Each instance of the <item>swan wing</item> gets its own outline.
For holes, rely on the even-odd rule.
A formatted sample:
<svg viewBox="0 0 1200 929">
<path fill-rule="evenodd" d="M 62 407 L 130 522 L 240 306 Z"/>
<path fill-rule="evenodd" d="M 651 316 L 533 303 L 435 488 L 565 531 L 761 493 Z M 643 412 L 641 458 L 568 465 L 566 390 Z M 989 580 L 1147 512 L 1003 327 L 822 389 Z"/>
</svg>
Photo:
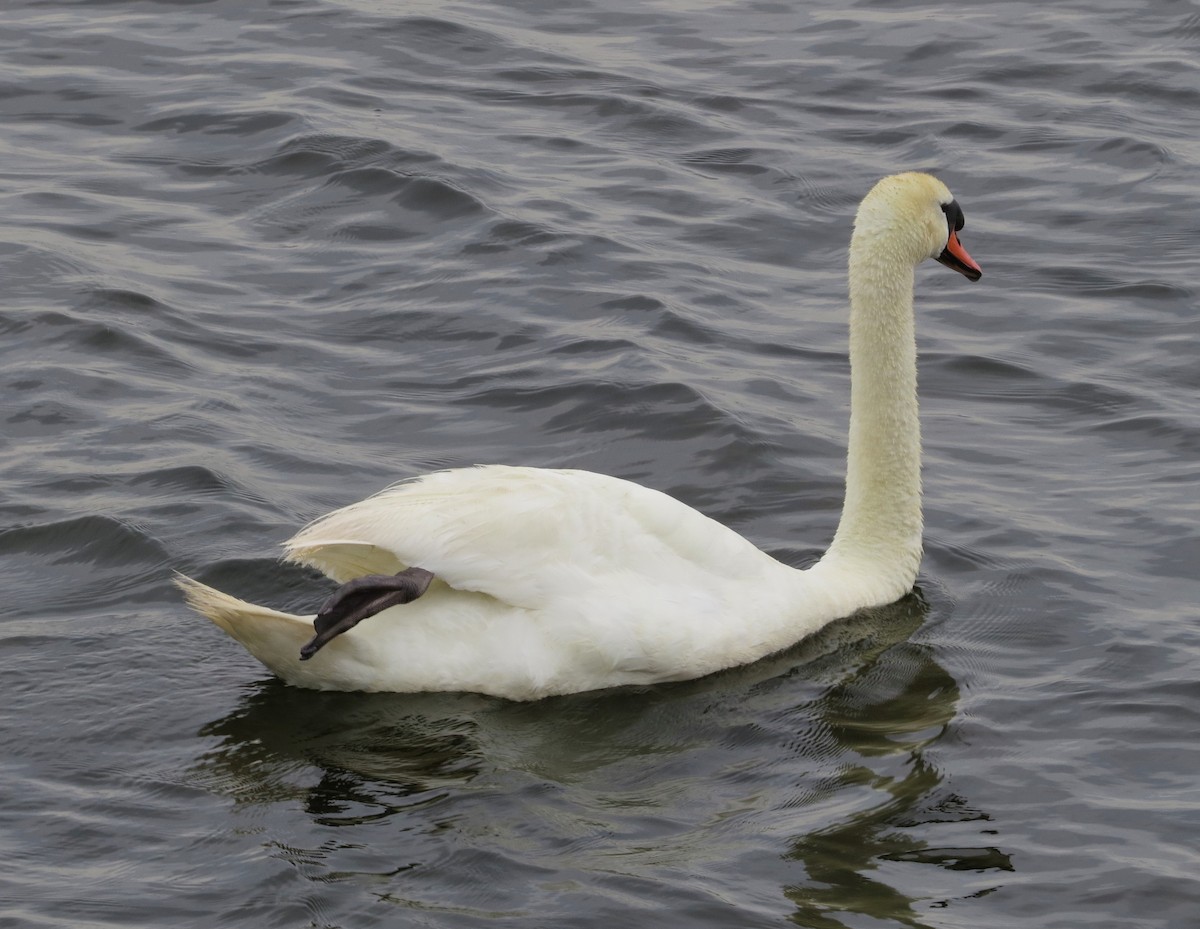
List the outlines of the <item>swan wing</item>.
<svg viewBox="0 0 1200 929">
<path fill-rule="evenodd" d="M 762 571 L 764 561 L 775 562 L 738 534 L 666 494 L 627 481 L 584 471 L 487 466 L 438 472 L 396 486 L 316 520 L 285 544 L 288 559 L 314 566 L 340 582 L 371 573 L 392 573 L 413 565 L 428 569 L 453 588 L 486 594 L 516 607 L 543 608 L 564 596 L 576 596 L 600 586 L 618 592 L 622 583 L 650 576 L 658 586 L 705 584 L 706 577 Z"/>
</svg>

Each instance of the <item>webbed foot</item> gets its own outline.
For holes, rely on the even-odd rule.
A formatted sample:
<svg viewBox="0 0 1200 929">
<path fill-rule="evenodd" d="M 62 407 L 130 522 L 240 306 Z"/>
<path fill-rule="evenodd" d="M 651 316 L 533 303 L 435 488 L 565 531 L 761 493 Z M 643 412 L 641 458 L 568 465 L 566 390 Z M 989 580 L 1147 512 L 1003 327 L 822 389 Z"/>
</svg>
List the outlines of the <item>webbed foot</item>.
<svg viewBox="0 0 1200 929">
<path fill-rule="evenodd" d="M 320 607 L 313 623 L 316 635 L 300 649 L 300 661 L 309 659 L 331 640 L 364 620 L 390 607 L 411 602 L 426 592 L 434 576 L 432 572 L 418 567 L 411 567 L 394 575 L 371 575 L 357 578 L 339 587 Z"/>
</svg>

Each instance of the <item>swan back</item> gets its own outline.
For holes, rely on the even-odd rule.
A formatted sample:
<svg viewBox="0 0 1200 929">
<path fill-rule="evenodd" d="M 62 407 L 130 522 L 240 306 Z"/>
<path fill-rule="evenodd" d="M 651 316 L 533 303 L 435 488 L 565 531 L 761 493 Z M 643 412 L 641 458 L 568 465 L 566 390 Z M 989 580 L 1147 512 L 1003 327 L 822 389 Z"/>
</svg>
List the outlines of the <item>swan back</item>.
<svg viewBox="0 0 1200 929">
<path fill-rule="evenodd" d="M 600 578 L 631 571 L 666 579 L 658 571 L 686 572 L 688 584 L 721 574 L 754 575 L 771 559 L 742 536 L 666 494 L 625 480 L 591 472 L 492 465 L 437 472 L 395 485 L 381 493 L 327 515 L 300 531 L 285 547 L 289 559 L 315 567 L 337 580 L 361 576 L 366 565 L 382 573 L 414 565 L 429 568 L 455 589 L 482 592 L 513 606 L 542 606 L 551 598 L 573 596 Z"/>
</svg>

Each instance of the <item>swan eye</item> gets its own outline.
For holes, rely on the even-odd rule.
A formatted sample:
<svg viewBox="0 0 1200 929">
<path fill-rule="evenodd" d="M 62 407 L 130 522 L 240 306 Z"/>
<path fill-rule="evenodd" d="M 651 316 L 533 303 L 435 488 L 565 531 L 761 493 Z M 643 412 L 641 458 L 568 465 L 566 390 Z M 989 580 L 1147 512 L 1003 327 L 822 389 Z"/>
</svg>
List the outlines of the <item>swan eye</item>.
<svg viewBox="0 0 1200 929">
<path fill-rule="evenodd" d="M 956 200 L 952 200 L 948 203 L 942 204 L 941 208 L 946 216 L 948 226 L 951 231 L 959 231 L 963 229 L 965 224 L 965 218 L 962 210 Z"/>
</svg>

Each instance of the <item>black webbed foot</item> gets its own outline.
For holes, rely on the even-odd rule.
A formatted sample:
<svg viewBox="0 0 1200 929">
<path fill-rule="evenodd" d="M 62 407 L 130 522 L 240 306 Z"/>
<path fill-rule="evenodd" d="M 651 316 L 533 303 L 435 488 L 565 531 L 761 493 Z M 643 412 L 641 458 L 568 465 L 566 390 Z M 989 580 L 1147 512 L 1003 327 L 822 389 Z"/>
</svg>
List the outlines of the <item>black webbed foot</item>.
<svg viewBox="0 0 1200 929">
<path fill-rule="evenodd" d="M 339 587 L 320 607 L 313 623 L 316 635 L 300 649 L 300 660 L 308 660 L 331 640 L 366 619 L 390 607 L 411 602 L 426 592 L 434 576 L 432 572 L 418 567 L 411 567 L 394 575 L 371 575 L 357 578 Z"/>
</svg>

